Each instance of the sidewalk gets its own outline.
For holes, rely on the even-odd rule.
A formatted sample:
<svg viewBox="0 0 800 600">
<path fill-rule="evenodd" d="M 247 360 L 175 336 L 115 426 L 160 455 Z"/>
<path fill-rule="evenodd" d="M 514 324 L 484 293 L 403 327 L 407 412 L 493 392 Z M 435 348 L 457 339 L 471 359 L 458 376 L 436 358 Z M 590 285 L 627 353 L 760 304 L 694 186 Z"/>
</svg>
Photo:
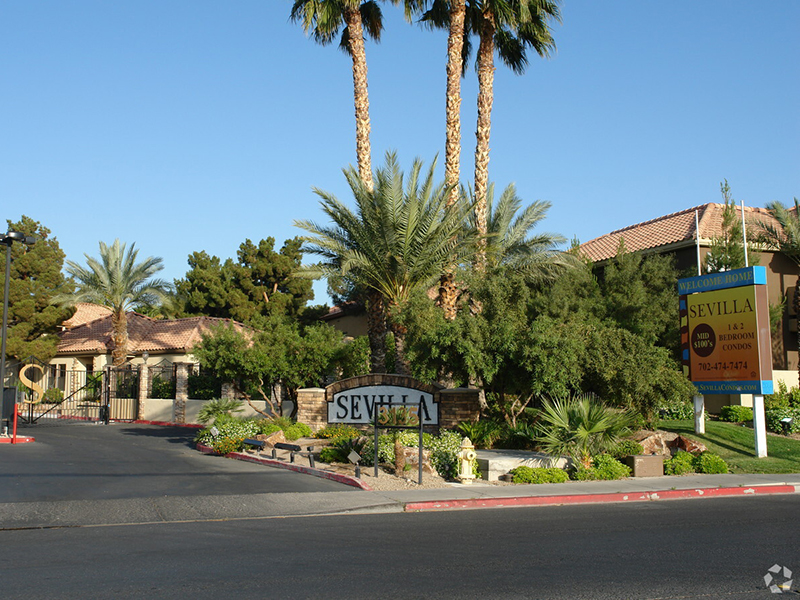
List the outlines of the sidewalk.
<svg viewBox="0 0 800 600">
<path fill-rule="evenodd" d="M 329 478 L 366 491 L 358 495 L 370 500 L 361 509 L 371 511 L 381 509 L 391 512 L 398 511 L 415 512 L 429 510 L 444 510 L 621 502 L 644 502 L 677 499 L 800 493 L 800 474 L 731 474 L 643 477 L 611 481 L 573 481 L 557 484 L 494 485 L 479 481 L 468 484 L 452 483 L 443 488 L 390 491 L 371 491 L 360 479 L 281 460 L 274 460 L 243 453 L 234 453 L 228 457 L 263 464 L 267 467 L 289 469 L 315 476 Z M 343 508 L 343 512 L 353 512 L 352 508 Z"/>
</svg>

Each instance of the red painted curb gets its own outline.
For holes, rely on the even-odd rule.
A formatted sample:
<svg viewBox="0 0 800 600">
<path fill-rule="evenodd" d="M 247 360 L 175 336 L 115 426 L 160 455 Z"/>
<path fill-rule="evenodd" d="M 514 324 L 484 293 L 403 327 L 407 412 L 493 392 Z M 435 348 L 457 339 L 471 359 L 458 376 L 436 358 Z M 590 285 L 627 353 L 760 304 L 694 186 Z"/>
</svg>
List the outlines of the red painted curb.
<svg viewBox="0 0 800 600">
<path fill-rule="evenodd" d="M 15 444 L 26 443 L 30 443 L 35 442 L 35 438 L 27 436 L 23 436 L 18 435 L 15 442 L 12 437 L 0 437 L 0 444 L 10 444 L 17 443 Z"/>
<path fill-rule="evenodd" d="M 496 498 L 480 498 L 457 500 L 411 502 L 405 504 L 405 511 L 443 510 L 510 507 L 605 503 L 614 502 L 640 502 L 664 500 L 694 498 L 797 493 L 794 485 L 765 485 L 761 486 L 726 488 L 710 488 L 645 492 L 548 496 Z"/>
<path fill-rule="evenodd" d="M 261 457 L 239 452 L 231 452 L 224 457 L 260 464 L 267 466 L 285 469 L 327 479 L 355 487 L 368 491 L 373 491 L 367 484 L 357 478 L 341 474 L 326 471 L 280 460 Z M 198 442 L 195 448 L 205 454 L 217 454 L 213 449 Z"/>
</svg>

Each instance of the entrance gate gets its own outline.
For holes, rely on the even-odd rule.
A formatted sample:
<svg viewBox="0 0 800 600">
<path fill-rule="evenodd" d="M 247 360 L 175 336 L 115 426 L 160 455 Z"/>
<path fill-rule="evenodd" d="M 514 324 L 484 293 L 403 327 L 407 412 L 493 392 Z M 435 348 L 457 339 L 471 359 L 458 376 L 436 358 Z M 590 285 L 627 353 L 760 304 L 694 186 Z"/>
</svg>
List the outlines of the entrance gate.
<svg viewBox="0 0 800 600">
<path fill-rule="evenodd" d="M 67 371 L 60 365 L 47 365 L 33 359 L 28 359 L 27 363 L 20 368 L 18 373 L 17 398 L 20 422 L 30 424 L 42 422 L 55 423 L 71 420 L 102 421 L 107 423 L 111 420 L 132 421 L 138 419 L 138 391 L 139 371 L 129 366 L 107 368 L 102 372 L 80 371 Z"/>
</svg>

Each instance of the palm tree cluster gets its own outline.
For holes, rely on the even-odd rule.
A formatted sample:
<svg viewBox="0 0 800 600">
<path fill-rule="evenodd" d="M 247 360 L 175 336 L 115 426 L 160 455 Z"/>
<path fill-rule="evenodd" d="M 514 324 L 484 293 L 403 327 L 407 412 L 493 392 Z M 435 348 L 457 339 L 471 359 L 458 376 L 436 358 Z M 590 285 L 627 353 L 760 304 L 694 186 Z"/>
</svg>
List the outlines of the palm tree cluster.
<svg viewBox="0 0 800 600">
<path fill-rule="evenodd" d="M 460 80 L 472 50 L 472 37 L 478 40 L 476 68 L 479 84 L 474 177 L 475 219 L 479 233 L 485 236 L 488 230 L 487 194 L 489 183 L 488 166 L 495 65 L 495 54 L 515 73 L 522 74 L 528 65 L 527 50 L 532 49 L 543 58 L 549 56 L 555 48 L 550 23 L 560 20 L 559 0 L 390 0 L 394 4 L 403 4 L 408 21 L 417 17 L 425 27 L 448 30 L 447 57 L 445 172 L 445 182 L 450 187 L 448 200 L 451 204 L 459 201 L 461 134 L 460 114 L 461 100 Z M 356 120 L 356 139 L 358 172 L 368 190 L 372 191 L 369 103 L 367 87 L 367 68 L 364 35 L 379 42 L 384 20 L 377 0 L 295 0 L 289 18 L 300 23 L 316 42 L 326 45 L 334 41 L 341 31 L 339 47 L 351 56 Z M 485 251 L 480 242 L 478 250 L 478 267 L 485 263 Z"/>
<path fill-rule="evenodd" d="M 385 372 L 385 336 L 387 327 L 394 334 L 397 372 L 408 374 L 404 351 L 406 331 L 400 318 L 407 302 L 415 291 L 431 289 L 442 273 L 466 266 L 475 260 L 476 246 L 483 239 L 489 266 L 492 270 L 513 269 L 528 274 L 531 280 L 544 279 L 570 263 L 570 256 L 556 250 L 564 238 L 550 234 L 531 235 L 531 230 L 543 218 L 549 204 L 536 202 L 518 215 L 521 203 L 512 186 L 504 192 L 496 207 L 489 201 L 491 233 L 482 237 L 476 229 L 472 203 L 449 204 L 450 186 L 434 181 L 435 162 L 425 171 L 421 161 L 416 159 L 407 177 L 402 173 L 395 155 L 388 153 L 384 167 L 376 170 L 374 189 L 370 190 L 352 166 L 343 171 L 356 202 L 352 210 L 327 191 L 315 190 L 320 197 L 322 209 L 332 223 L 323 225 L 310 221 L 298 221 L 294 224 L 306 231 L 304 251 L 323 258 L 318 264 L 304 267 L 299 274 L 308 277 L 344 278 L 353 288 L 365 291 L 368 316 L 368 330 L 372 355 L 371 372 Z"/>
</svg>

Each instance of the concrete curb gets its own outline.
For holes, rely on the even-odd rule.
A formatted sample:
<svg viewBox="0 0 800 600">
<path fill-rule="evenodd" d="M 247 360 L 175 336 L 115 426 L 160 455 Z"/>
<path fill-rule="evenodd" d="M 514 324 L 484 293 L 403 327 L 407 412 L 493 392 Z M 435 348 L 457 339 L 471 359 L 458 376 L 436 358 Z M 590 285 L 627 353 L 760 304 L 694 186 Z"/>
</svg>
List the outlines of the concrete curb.
<svg viewBox="0 0 800 600">
<path fill-rule="evenodd" d="M 224 456 L 224 457 L 263 465 L 293 471 L 318 477 L 338 482 L 367 491 L 373 491 L 366 483 L 354 477 L 342 474 L 333 473 L 315 468 L 308 467 L 285 461 L 257 456 L 240 452 L 233 452 Z M 205 454 L 217 454 L 213 449 L 198 442 L 195 448 Z"/>
<path fill-rule="evenodd" d="M 8 436 L 0 436 L 0 444 L 15 444 L 30 443 L 35 442 L 35 438 L 30 436 L 18 435 L 16 436 L 16 440 L 10 435 Z"/>
<path fill-rule="evenodd" d="M 479 498 L 456 500 L 407 502 L 404 506 L 406 512 L 417 512 L 435 510 L 459 510 L 468 509 L 579 504 L 618 503 L 623 502 L 642 502 L 680 499 L 779 494 L 799 493 L 798 486 L 790 485 L 764 485 L 762 486 L 668 490 L 649 492 L 583 494 L 552 496 L 524 496 L 497 498 Z"/>
</svg>

